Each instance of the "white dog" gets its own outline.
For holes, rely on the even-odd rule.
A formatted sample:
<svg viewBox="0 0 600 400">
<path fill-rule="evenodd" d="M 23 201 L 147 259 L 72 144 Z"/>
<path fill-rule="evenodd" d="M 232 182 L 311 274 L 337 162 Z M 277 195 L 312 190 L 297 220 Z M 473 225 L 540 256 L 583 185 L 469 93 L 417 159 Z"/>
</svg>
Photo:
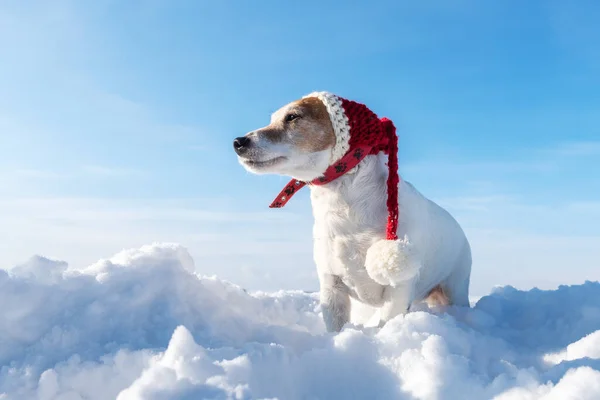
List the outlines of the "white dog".
<svg viewBox="0 0 600 400">
<path fill-rule="evenodd" d="M 380 309 L 380 326 L 398 314 L 407 312 L 412 302 L 426 299 L 430 304 L 469 306 L 468 293 L 471 265 L 470 247 L 463 231 L 450 214 L 418 192 L 410 183 L 397 178 L 397 138 L 393 124 L 388 119 L 380 119 L 365 106 L 325 92 L 317 92 L 286 105 L 272 115 L 270 124 L 234 140 L 234 148 L 242 165 L 251 172 L 261 174 L 270 173 L 287 175 L 294 178 L 284 189 L 271 206 L 282 207 L 297 190 L 309 184 L 314 217 L 314 255 L 320 282 L 320 298 L 325 323 L 328 331 L 339 331 L 350 318 L 350 297 Z"/>
</svg>

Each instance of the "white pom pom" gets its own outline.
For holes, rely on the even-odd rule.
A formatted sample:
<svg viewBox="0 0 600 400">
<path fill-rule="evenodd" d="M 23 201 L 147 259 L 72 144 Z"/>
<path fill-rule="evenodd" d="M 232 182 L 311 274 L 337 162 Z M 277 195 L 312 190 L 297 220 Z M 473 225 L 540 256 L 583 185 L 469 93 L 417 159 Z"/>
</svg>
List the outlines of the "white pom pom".
<svg viewBox="0 0 600 400">
<path fill-rule="evenodd" d="M 413 247 L 406 238 L 401 240 L 381 240 L 373 244 L 367 251 L 365 264 L 367 272 L 373 280 L 382 285 L 389 285 L 394 286 L 399 283 L 410 279 L 416 276 L 419 272 L 421 265 Z"/>
</svg>

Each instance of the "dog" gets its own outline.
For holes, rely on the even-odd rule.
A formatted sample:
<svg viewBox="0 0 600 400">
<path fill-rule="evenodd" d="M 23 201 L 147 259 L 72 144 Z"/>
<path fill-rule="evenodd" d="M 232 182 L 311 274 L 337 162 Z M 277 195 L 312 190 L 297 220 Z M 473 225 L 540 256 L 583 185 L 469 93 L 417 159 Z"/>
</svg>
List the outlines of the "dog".
<svg viewBox="0 0 600 400">
<path fill-rule="evenodd" d="M 320 302 L 327 331 L 340 331 L 350 318 L 351 298 L 379 309 L 379 327 L 397 315 L 408 313 L 411 304 L 425 300 L 431 305 L 469 306 L 468 295 L 472 260 L 469 242 L 457 221 L 444 209 L 425 197 L 408 182 L 399 178 L 397 171 L 397 138 L 392 121 L 379 118 L 362 104 L 347 100 L 327 92 L 315 92 L 284 106 L 272 114 L 270 124 L 234 140 L 234 149 L 242 166 L 251 173 L 288 175 L 293 178 L 271 206 L 282 207 L 295 192 L 308 183 L 310 189 L 314 221 L 314 256 L 320 284 Z"/>
</svg>

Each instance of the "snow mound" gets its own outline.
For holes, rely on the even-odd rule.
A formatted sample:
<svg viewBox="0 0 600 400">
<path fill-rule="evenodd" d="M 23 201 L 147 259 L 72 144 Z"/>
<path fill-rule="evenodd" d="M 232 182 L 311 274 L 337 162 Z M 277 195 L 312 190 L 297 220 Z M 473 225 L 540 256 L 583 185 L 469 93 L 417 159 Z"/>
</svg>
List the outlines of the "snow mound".
<svg viewBox="0 0 600 400">
<path fill-rule="evenodd" d="M 37 257 L 8 271 L 0 270 L 0 399 L 76 400 L 81 399 L 243 399 L 266 398 L 295 399 L 363 398 L 376 399 L 600 399 L 600 283 L 592 282 L 551 291 L 534 290 L 523 292 L 506 286 L 481 299 L 473 309 L 451 308 L 444 313 L 424 308 L 392 320 L 382 329 L 347 326 L 339 335 L 324 332 L 316 295 L 302 292 L 248 293 L 239 287 L 215 278 L 196 276 L 194 262 L 183 247 L 173 244 L 155 244 L 122 252 L 79 271 L 69 270 L 64 262 Z"/>
</svg>

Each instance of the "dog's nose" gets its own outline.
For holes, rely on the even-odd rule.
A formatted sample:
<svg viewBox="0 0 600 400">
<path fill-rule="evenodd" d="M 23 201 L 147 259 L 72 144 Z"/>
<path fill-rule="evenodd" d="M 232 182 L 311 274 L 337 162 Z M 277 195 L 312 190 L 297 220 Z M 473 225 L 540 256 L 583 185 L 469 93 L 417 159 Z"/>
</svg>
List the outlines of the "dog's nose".
<svg viewBox="0 0 600 400">
<path fill-rule="evenodd" d="M 244 136 L 245 137 L 239 137 L 233 140 L 233 146 L 236 153 L 240 154 L 248 148 L 251 140 L 248 138 Z"/>
</svg>

